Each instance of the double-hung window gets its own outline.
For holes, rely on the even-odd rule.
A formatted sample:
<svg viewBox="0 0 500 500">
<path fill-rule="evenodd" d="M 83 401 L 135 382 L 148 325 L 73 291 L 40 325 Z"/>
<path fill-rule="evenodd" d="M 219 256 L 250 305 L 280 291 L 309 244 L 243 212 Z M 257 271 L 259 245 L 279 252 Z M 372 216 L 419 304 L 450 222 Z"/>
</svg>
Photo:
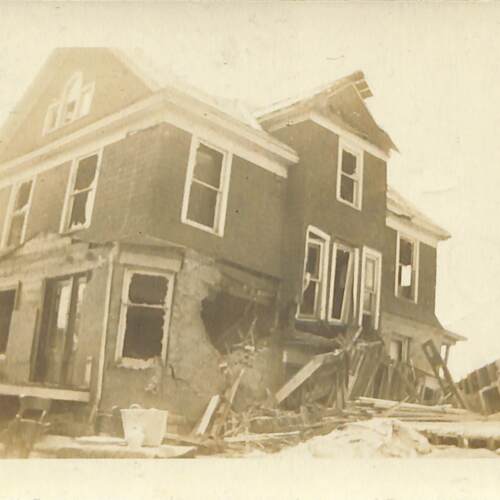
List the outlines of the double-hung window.
<svg viewBox="0 0 500 500">
<path fill-rule="evenodd" d="M 348 145 L 339 139 L 339 153 L 337 171 L 337 199 L 341 202 L 349 205 L 361 211 L 362 205 L 363 164 L 363 155 L 362 151 Z"/>
<path fill-rule="evenodd" d="M 395 290 L 396 296 L 408 299 L 417 303 L 418 291 L 418 274 L 419 246 L 418 242 L 412 239 L 398 234 L 397 245 L 396 279 Z"/>
<path fill-rule="evenodd" d="M 174 285 L 174 274 L 143 270 L 139 269 L 125 271 L 122 297 L 119 340 L 117 344 L 116 360 L 134 363 L 139 367 L 150 362 L 156 358 L 166 359 L 166 353 L 168 332 Z"/>
<path fill-rule="evenodd" d="M 190 151 L 181 217 L 182 222 L 213 233 L 219 236 L 223 236 L 228 194 L 232 154 L 208 144 L 193 137 Z"/>
<path fill-rule="evenodd" d="M 324 319 L 326 311 L 326 292 L 329 244 L 330 240 L 329 236 L 318 229 L 310 226 L 307 232 L 303 275 L 302 292 L 302 298 L 298 308 L 298 317 L 301 319 Z"/>
<path fill-rule="evenodd" d="M 0 357 L 5 356 L 7 349 L 8 341 L 10 332 L 11 322 L 15 306 L 16 298 L 16 289 L 2 289 L 0 292 Z"/>
<path fill-rule="evenodd" d="M 20 183 L 14 186 L 12 190 L 9 211 L 4 230 L 3 239 L 3 246 L 9 247 L 19 245 L 24 242 L 28 217 L 33 193 L 34 180 L 32 179 Z"/>
<path fill-rule="evenodd" d="M 382 255 L 376 251 L 364 246 L 363 250 L 361 280 L 361 302 L 359 324 L 368 329 L 378 329 L 380 305 L 381 279 Z"/>
<path fill-rule="evenodd" d="M 65 211 L 63 215 L 62 231 L 70 231 L 88 227 L 90 224 L 94 203 L 101 153 L 94 153 L 74 161 L 73 165 Z"/>
<path fill-rule="evenodd" d="M 410 354 L 411 338 L 396 336 L 391 338 L 389 344 L 389 356 L 393 361 L 400 362 L 405 362 L 410 360 Z"/>
</svg>

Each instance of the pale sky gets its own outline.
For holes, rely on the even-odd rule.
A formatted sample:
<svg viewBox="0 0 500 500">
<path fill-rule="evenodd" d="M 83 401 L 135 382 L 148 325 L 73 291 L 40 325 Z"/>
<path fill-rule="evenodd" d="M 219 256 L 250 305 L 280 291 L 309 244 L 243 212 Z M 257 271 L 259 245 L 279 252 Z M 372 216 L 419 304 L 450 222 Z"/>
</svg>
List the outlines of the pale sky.
<svg viewBox="0 0 500 500">
<path fill-rule="evenodd" d="M 364 3 L 144 4 L 110 2 L 106 3 L 24 4 L 2 2 L 0 9 L 0 121 L 3 121 L 52 49 L 59 46 L 112 46 L 140 49 L 181 78 L 209 93 L 263 105 L 327 82 L 353 69 L 363 70 L 375 96 L 367 101 L 377 121 L 388 131 L 401 150 L 389 160 L 389 182 L 453 235 L 453 239 L 441 245 L 439 253 L 437 315 L 445 326 L 470 338 L 451 353 L 451 368 L 456 377 L 500 357 L 500 227 L 496 219 L 500 206 L 498 194 L 500 155 L 497 138 L 500 128 L 500 5 L 479 3 Z"/>
</svg>

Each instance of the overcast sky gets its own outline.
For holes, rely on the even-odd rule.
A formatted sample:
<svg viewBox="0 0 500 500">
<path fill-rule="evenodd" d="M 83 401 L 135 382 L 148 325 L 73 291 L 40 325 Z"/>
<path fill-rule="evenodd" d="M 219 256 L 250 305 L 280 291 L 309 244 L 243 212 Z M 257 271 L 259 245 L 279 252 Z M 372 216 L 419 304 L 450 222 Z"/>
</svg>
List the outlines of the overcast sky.
<svg viewBox="0 0 500 500">
<path fill-rule="evenodd" d="M 324 83 L 354 68 L 363 70 L 375 96 L 367 102 L 379 123 L 390 133 L 400 150 L 389 162 L 389 182 L 452 233 L 454 238 L 440 247 L 438 277 L 438 316 L 445 326 L 468 337 L 469 341 L 456 348 L 450 361 L 456 376 L 500 357 L 500 227 L 499 169 L 500 53 L 500 4 L 349 3 L 311 4 L 283 3 L 237 4 L 146 4 L 122 3 L 78 4 L 70 2 L 63 4 L 1 4 L 0 29 L 0 118 L 2 122 L 52 49 L 58 46 L 114 46 L 140 49 L 180 77 L 210 93 L 244 100 L 257 107 Z"/>
</svg>

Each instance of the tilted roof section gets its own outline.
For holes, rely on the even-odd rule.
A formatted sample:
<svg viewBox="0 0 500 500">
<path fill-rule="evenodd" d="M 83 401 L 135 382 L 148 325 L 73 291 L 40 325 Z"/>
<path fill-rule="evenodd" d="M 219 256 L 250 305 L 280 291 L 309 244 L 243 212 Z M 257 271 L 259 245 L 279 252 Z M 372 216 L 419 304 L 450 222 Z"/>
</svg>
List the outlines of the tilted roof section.
<svg viewBox="0 0 500 500">
<path fill-rule="evenodd" d="M 440 240 L 445 240 L 451 237 L 450 233 L 432 221 L 429 217 L 424 214 L 392 187 L 388 187 L 387 192 L 387 211 L 388 215 L 392 215 L 409 222 L 419 228 L 432 234 Z"/>
<path fill-rule="evenodd" d="M 298 111 L 306 111 L 314 109 L 323 109 L 329 105 L 333 115 L 337 114 L 336 121 L 340 120 L 345 127 L 351 131 L 357 129 L 356 124 L 349 123 L 349 117 L 345 115 L 339 107 L 342 103 L 335 100 L 341 93 L 349 90 L 354 91 L 370 122 L 368 129 L 372 127 L 372 132 L 364 133 L 358 129 L 358 134 L 371 136 L 371 141 L 387 152 L 391 150 L 398 151 L 397 147 L 392 140 L 388 133 L 377 124 L 368 107 L 364 101 L 373 95 L 362 71 L 358 70 L 329 83 L 280 101 L 256 111 L 255 115 L 265 129 L 265 124 L 275 120 L 280 117 Z"/>
</svg>

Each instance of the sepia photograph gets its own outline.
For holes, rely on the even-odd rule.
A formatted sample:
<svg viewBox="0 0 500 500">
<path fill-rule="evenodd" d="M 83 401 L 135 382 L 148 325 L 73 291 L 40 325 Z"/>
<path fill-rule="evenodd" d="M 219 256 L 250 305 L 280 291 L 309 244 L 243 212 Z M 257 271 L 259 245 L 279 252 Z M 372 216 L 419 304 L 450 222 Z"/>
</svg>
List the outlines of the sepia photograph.
<svg viewBox="0 0 500 500">
<path fill-rule="evenodd" d="M 498 499 L 500 443 L 500 235 L 499 215 L 500 5 L 496 2 L 12 2 L 0 1 L 0 451 L 1 499 L 96 498 L 249 498 Z"/>
</svg>

